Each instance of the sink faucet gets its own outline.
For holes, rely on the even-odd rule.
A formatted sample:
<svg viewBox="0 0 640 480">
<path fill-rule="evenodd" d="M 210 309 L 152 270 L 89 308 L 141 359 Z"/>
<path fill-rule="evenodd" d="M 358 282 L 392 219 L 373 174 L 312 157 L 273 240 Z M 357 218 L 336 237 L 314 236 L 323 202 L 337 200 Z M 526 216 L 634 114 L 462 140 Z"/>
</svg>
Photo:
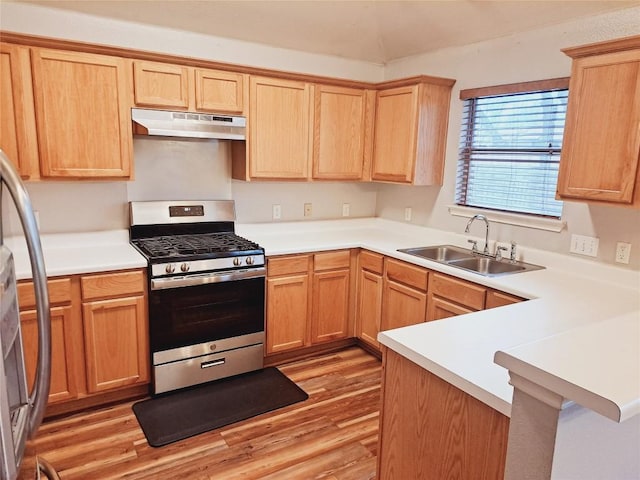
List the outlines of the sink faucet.
<svg viewBox="0 0 640 480">
<path fill-rule="evenodd" d="M 486 256 L 490 254 L 488 245 L 489 227 L 489 222 L 485 215 L 477 214 L 470 218 L 467 224 L 465 229 L 465 233 L 469 233 L 469 229 L 472 223 L 477 219 L 484 221 L 486 226 L 485 237 L 485 243 L 483 252 Z"/>
</svg>

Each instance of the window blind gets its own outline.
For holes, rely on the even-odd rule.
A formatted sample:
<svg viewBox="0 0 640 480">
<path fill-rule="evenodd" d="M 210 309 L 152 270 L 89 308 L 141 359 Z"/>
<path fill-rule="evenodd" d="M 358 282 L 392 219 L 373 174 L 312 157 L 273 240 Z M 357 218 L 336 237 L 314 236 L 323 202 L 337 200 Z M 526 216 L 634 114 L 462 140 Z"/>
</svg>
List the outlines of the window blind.
<svg viewBox="0 0 640 480">
<path fill-rule="evenodd" d="M 555 196 L 568 93 L 566 88 L 541 91 L 533 91 L 469 98 L 464 101 L 456 187 L 456 204 L 559 218 L 562 211 L 562 202 L 555 200 Z"/>
</svg>

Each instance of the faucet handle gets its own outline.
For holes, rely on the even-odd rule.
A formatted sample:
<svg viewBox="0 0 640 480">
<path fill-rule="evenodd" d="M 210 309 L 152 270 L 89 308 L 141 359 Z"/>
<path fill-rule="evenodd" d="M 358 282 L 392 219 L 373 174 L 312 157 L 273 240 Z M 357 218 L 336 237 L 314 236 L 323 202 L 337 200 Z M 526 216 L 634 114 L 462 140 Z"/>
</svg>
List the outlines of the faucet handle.
<svg viewBox="0 0 640 480">
<path fill-rule="evenodd" d="M 497 246 L 496 249 L 495 257 L 498 261 L 502 259 L 502 251 L 506 251 L 505 252 L 509 249 L 505 246 Z"/>
<path fill-rule="evenodd" d="M 512 262 L 516 262 L 516 245 L 517 245 L 515 241 L 511 241 L 510 260 Z"/>
<path fill-rule="evenodd" d="M 471 248 L 472 253 L 476 253 L 478 251 L 477 242 L 476 240 L 468 239 L 467 242 L 472 244 L 472 250 Z"/>
</svg>

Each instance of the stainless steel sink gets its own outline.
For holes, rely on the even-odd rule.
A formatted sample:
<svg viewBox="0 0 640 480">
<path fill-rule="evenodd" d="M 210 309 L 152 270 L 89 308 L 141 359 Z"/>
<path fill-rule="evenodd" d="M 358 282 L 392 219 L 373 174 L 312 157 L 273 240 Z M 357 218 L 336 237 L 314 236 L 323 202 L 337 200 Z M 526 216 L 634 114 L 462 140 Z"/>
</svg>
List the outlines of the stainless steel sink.
<svg viewBox="0 0 640 480">
<path fill-rule="evenodd" d="M 420 257 L 436 261 L 442 263 L 447 263 L 454 261 L 465 259 L 473 259 L 474 255 L 468 250 L 458 247 L 450 245 L 441 245 L 437 246 L 423 247 L 404 249 L 399 249 L 398 251 Z"/>
<path fill-rule="evenodd" d="M 505 262 L 489 258 L 477 257 L 457 261 L 449 262 L 449 265 L 453 266 L 488 276 L 524 271 L 525 267 L 522 264 Z"/>
<path fill-rule="evenodd" d="M 487 257 L 480 254 L 475 254 L 468 250 L 451 245 L 438 245 L 433 246 L 399 249 L 398 251 L 441 263 L 485 276 L 498 276 L 536 270 L 546 268 L 541 266 L 522 262 L 512 262 L 507 259 L 498 259 L 491 257 Z"/>
</svg>

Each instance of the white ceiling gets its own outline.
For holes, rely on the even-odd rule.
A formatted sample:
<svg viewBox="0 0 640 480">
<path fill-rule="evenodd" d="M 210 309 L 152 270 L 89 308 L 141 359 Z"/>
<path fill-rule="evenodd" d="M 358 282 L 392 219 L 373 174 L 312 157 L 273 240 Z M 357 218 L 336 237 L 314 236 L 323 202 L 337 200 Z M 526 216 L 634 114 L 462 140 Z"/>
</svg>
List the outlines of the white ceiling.
<svg viewBox="0 0 640 480">
<path fill-rule="evenodd" d="M 546 0 L 542 1 L 520 0 L 479 1 L 475 0 L 425 0 L 417 1 L 349 0 L 338 1 L 328 0 L 168 0 L 19 0 L 48 7 L 66 9 L 105 17 L 254 42 L 285 48 L 381 63 L 408 56 L 451 46 L 464 45 L 609 11 L 640 5 L 640 0 L 590 0 L 586 1 Z"/>
</svg>

